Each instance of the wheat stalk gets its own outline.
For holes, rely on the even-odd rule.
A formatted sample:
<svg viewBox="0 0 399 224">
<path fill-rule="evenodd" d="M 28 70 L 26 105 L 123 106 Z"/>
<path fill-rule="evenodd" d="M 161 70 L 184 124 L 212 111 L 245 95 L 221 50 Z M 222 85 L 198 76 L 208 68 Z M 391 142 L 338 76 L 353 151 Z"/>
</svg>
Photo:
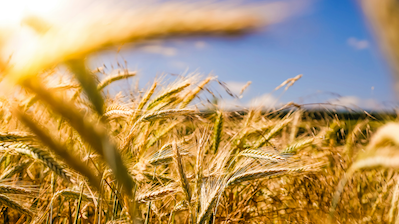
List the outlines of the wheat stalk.
<svg viewBox="0 0 399 224">
<path fill-rule="evenodd" d="M 82 138 L 89 143 L 92 147 L 107 163 L 113 171 L 118 181 L 123 185 L 125 193 L 131 197 L 135 196 L 134 195 L 133 189 L 135 185 L 132 178 L 128 173 L 127 169 L 122 160 L 121 156 L 114 145 L 110 141 L 104 127 L 100 125 L 97 125 L 87 121 L 83 115 L 73 106 L 59 99 L 45 89 L 41 88 L 39 83 L 35 82 L 29 82 L 25 85 L 34 92 L 52 108 L 52 109 L 60 114 L 68 120 L 72 127 L 79 133 Z M 64 156 L 62 157 L 68 156 L 68 165 L 74 169 L 88 177 L 90 182 L 96 186 L 98 186 L 99 181 L 90 171 L 90 169 L 85 169 L 83 164 L 78 165 L 77 162 L 80 159 L 72 159 L 71 155 L 68 154 L 66 150 L 61 150 L 57 153 L 63 152 Z M 37 127 L 27 116 L 23 116 L 19 113 L 20 120 L 23 118 L 24 123 L 30 123 L 29 128 L 35 128 L 38 132 Z M 45 145 L 51 142 L 52 146 L 57 146 L 56 142 L 49 140 L 51 138 L 45 138 L 41 140 Z M 54 147 L 49 146 L 50 149 L 55 150 Z M 40 138 L 37 132 L 34 133 Z M 45 143 L 44 139 L 49 141 Z"/>
<path fill-rule="evenodd" d="M 104 114 L 103 113 L 104 107 L 104 100 L 102 96 L 101 95 L 100 91 L 97 90 L 97 87 L 96 82 L 97 84 L 96 78 L 86 67 L 86 61 L 83 59 L 77 59 L 75 58 L 68 61 L 66 61 L 66 64 L 78 80 L 86 94 L 87 94 L 88 98 L 94 107 L 95 111 L 100 115 Z"/>
<path fill-rule="evenodd" d="M 245 31 L 251 28 L 258 27 L 262 22 L 258 13 L 248 10 L 243 9 L 235 10 L 225 10 L 205 8 L 198 8 L 195 3 L 190 5 L 177 5 L 172 8 L 168 6 L 157 7 L 132 13 L 128 11 L 111 11 L 107 10 L 108 18 L 100 17 L 98 12 L 86 13 L 84 19 L 76 20 L 72 21 L 66 26 L 61 29 L 54 27 L 39 39 L 39 46 L 32 51 L 25 52 L 25 60 L 20 62 L 25 66 L 14 66 L 9 68 L 7 72 L 14 79 L 24 78 L 28 77 L 32 74 L 37 74 L 40 70 L 48 68 L 62 61 L 68 61 L 72 59 L 81 58 L 91 52 L 95 52 L 104 47 L 125 42 L 135 42 L 147 39 L 183 34 L 226 33 Z M 114 21 L 110 25 L 109 21 Z"/>
<path fill-rule="evenodd" d="M 363 11 L 373 27 L 375 32 L 373 33 L 379 38 L 379 43 L 388 59 L 393 70 L 393 72 L 396 77 L 396 90 L 399 91 L 399 50 L 399 17 L 397 16 L 399 13 L 399 3 L 394 0 L 386 0 L 376 1 L 368 0 L 358 1 L 362 7 Z"/>
</svg>

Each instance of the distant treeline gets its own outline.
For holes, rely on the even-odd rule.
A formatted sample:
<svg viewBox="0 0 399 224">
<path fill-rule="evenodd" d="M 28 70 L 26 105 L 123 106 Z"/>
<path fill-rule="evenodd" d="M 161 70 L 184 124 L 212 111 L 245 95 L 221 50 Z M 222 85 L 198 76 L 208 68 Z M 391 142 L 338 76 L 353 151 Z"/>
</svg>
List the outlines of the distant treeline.
<svg viewBox="0 0 399 224">
<path fill-rule="evenodd" d="M 333 118 L 341 120 L 362 120 L 366 119 L 375 120 L 391 120 L 397 118 L 398 114 L 393 112 L 379 112 L 357 111 L 343 111 L 321 110 L 307 110 L 305 109 L 302 116 L 304 118 L 316 120 L 331 119 Z M 264 115 L 269 116 L 274 118 L 278 117 L 283 118 L 289 113 L 293 110 L 282 110 L 280 111 L 266 111 L 262 112 Z M 247 111 L 230 111 L 230 116 L 239 118 L 247 114 Z M 202 115 L 206 116 L 213 113 L 208 111 L 204 111 Z"/>
</svg>

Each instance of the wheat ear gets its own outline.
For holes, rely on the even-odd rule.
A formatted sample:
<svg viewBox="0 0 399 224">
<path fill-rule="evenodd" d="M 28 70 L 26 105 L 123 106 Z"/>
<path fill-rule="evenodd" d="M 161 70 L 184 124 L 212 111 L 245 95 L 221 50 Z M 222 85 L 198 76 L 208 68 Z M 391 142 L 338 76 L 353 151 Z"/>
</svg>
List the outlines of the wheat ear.
<svg viewBox="0 0 399 224">
<path fill-rule="evenodd" d="M 201 196 L 201 188 L 203 177 L 203 168 L 205 149 L 205 143 L 209 138 L 209 134 L 205 140 L 205 133 L 207 132 L 204 132 L 204 136 L 201 137 L 197 150 L 196 160 L 195 171 L 195 195 L 199 200 Z M 201 203 L 199 202 L 197 202 L 196 210 L 195 212 L 197 215 L 200 211 L 201 207 Z"/>
<path fill-rule="evenodd" d="M 23 207 L 22 205 L 15 201 L 2 194 L 0 194 L 0 201 L 3 205 L 11 208 L 29 217 L 33 217 L 34 216 L 33 212 L 28 209 Z"/>
<path fill-rule="evenodd" d="M 290 122 L 291 122 L 292 119 L 288 118 L 278 123 L 263 137 L 256 143 L 254 148 L 259 148 L 263 146 L 281 130 Z"/>
<path fill-rule="evenodd" d="M 22 170 L 29 166 L 32 162 L 30 161 L 28 162 L 24 162 L 14 166 L 13 167 L 8 169 L 1 174 L 0 179 L 1 180 L 3 180 L 9 178 L 18 173 L 21 173 Z"/>
<path fill-rule="evenodd" d="M 147 193 L 143 194 L 138 194 L 136 198 L 136 201 L 144 203 L 148 201 L 157 200 L 161 198 L 176 192 L 176 189 L 168 186 L 166 187 L 165 187 L 155 191 L 151 191 Z"/>
<path fill-rule="evenodd" d="M 218 197 L 223 189 L 219 181 L 217 180 L 215 184 L 215 182 L 211 182 L 210 186 L 207 186 L 207 182 L 203 181 L 202 183 L 201 190 L 200 204 L 201 203 L 200 207 L 201 209 L 197 217 L 197 224 L 204 224 L 208 219 L 213 210 L 217 203 L 218 199 Z"/>
<path fill-rule="evenodd" d="M 356 125 L 347 137 L 346 140 L 344 148 L 344 152 L 349 156 L 347 157 L 351 159 L 353 155 L 353 145 L 355 140 L 356 132 L 362 131 L 362 129 L 365 125 L 369 123 L 369 120 L 367 119 L 363 120 L 365 121 L 360 122 L 357 124 Z"/>
<path fill-rule="evenodd" d="M 153 172 L 142 172 L 142 173 L 148 180 L 152 181 L 156 180 L 157 182 L 168 183 L 173 181 L 174 180 L 166 176 L 158 174 L 154 174 Z"/>
<path fill-rule="evenodd" d="M 164 93 L 155 98 L 154 100 L 150 102 L 147 108 L 147 110 L 150 110 L 160 103 L 165 99 L 174 95 L 180 92 L 190 85 L 190 83 L 186 82 L 174 88 L 172 88 Z"/>
<path fill-rule="evenodd" d="M 58 175 L 63 178 L 69 182 L 72 182 L 70 176 L 65 170 L 48 152 L 41 149 L 20 143 L 16 143 L 7 145 L 2 142 L 0 144 L 0 148 L 11 149 L 15 150 L 17 152 L 22 154 L 27 155 L 41 161 L 48 167 Z"/>
<path fill-rule="evenodd" d="M 176 204 L 173 209 L 173 211 L 181 211 L 186 210 L 188 209 L 188 205 L 186 200 L 181 200 L 180 202 L 176 203 Z"/>
<path fill-rule="evenodd" d="M 172 143 L 165 144 L 162 148 L 152 155 L 150 159 L 147 162 L 150 164 L 154 165 L 158 165 L 162 164 L 169 163 L 172 161 L 173 161 L 174 152 L 172 150 Z M 180 155 L 189 155 L 189 152 L 185 150 L 182 150 L 178 145 Z"/>
<path fill-rule="evenodd" d="M 76 191 L 69 189 L 62 189 L 64 190 L 57 191 L 53 196 L 51 199 L 51 203 L 53 203 L 58 197 L 62 196 L 66 198 L 74 199 L 78 199 L 81 197 L 83 198 L 80 198 L 84 201 L 88 201 L 92 199 L 91 198 L 90 195 L 83 193 L 79 192 L 81 191 Z"/>
<path fill-rule="evenodd" d="M 179 115 L 192 114 L 197 111 L 190 109 L 167 109 L 169 110 L 164 110 L 153 112 L 143 116 L 143 117 L 139 119 L 142 121 L 153 121 L 156 119 L 162 118 Z"/>
<path fill-rule="evenodd" d="M 128 135 L 125 139 L 121 147 L 121 151 L 122 151 L 126 150 L 129 145 L 130 141 L 133 139 L 134 133 L 134 129 L 139 122 L 137 119 L 138 119 L 140 115 L 137 113 L 142 110 L 149 100 L 153 94 L 157 86 L 157 82 L 154 82 L 150 89 L 141 100 L 135 111 L 132 116 L 130 120 L 130 124 L 134 124 L 133 125 Z"/>
<path fill-rule="evenodd" d="M 173 129 L 180 123 L 182 122 L 177 121 L 175 122 L 174 122 L 167 127 L 161 130 L 160 133 L 156 134 L 156 136 L 150 140 L 146 146 L 146 148 L 148 148 L 152 146 L 159 140 Z"/>
<path fill-rule="evenodd" d="M 249 157 L 259 159 L 269 160 L 275 162 L 282 162 L 287 160 L 284 157 L 274 154 L 259 150 L 255 150 L 247 149 L 249 150 L 245 150 L 240 153 L 241 156 Z"/>
<path fill-rule="evenodd" d="M 191 200 L 191 192 L 188 180 L 187 179 L 186 174 L 185 174 L 180 153 L 175 141 L 172 143 L 173 155 L 174 153 L 173 157 L 176 164 L 178 173 L 179 179 L 180 184 L 186 199 L 190 204 Z"/>
<path fill-rule="evenodd" d="M 103 121 L 105 118 L 114 117 L 119 117 L 128 116 L 126 117 L 133 115 L 135 112 L 135 110 L 112 110 L 105 112 L 102 116 Z"/>
<path fill-rule="evenodd" d="M 0 133 L 0 142 L 16 142 L 25 141 L 29 141 L 33 140 L 34 135 L 29 134 L 31 133 L 19 132 L 7 132 L 5 133 Z"/>
<path fill-rule="evenodd" d="M 59 90 L 72 89 L 81 88 L 81 86 L 77 84 L 59 84 L 61 85 L 53 86 L 49 87 L 49 89 L 54 90 Z"/>
<path fill-rule="evenodd" d="M 395 189 L 394 189 L 391 201 L 391 207 L 388 214 L 388 221 L 389 223 L 393 223 L 394 221 L 394 217 L 395 213 L 397 213 L 398 204 L 399 200 L 399 182 L 397 182 L 395 186 Z M 395 180 L 397 181 L 397 179 Z"/>
<path fill-rule="evenodd" d="M 186 107 L 195 97 L 202 89 L 203 91 L 204 86 L 208 84 L 213 78 L 212 77 L 208 77 L 202 82 L 193 90 L 191 91 L 189 95 L 185 97 L 183 101 L 179 107 L 181 109 Z"/>
<path fill-rule="evenodd" d="M 155 91 L 156 87 L 157 87 L 158 83 L 155 81 L 148 91 L 142 98 L 138 106 L 137 107 L 138 110 L 142 110 L 147 103 L 150 99 Z"/>
<path fill-rule="evenodd" d="M 212 149 L 214 154 L 216 154 L 218 150 L 221 140 L 222 133 L 223 127 L 223 113 L 220 111 L 218 111 L 214 126 L 214 131 L 213 142 Z"/>
<path fill-rule="evenodd" d="M 298 131 L 298 127 L 303 115 L 303 110 L 299 109 L 301 110 L 296 111 L 293 117 L 293 121 L 290 132 L 289 141 L 289 142 L 293 142 L 295 139 Z"/>
<path fill-rule="evenodd" d="M 308 168 L 302 167 L 298 168 L 278 168 L 264 169 L 252 171 L 245 172 L 237 175 L 234 175 L 227 181 L 226 186 L 227 187 L 240 183 L 244 181 L 259 179 L 267 177 L 273 176 L 284 173 L 284 174 L 293 173 L 297 173 L 305 171 Z"/>
<path fill-rule="evenodd" d="M 304 139 L 292 144 L 284 149 L 282 152 L 282 154 L 287 154 L 296 153 L 298 150 L 303 148 L 311 144 L 315 139 L 315 137 L 312 137 Z"/>
<path fill-rule="evenodd" d="M 112 83 L 112 82 L 127 78 L 131 77 L 136 76 L 137 72 L 135 71 L 131 72 L 129 72 L 118 74 L 114 74 L 116 75 L 109 76 L 103 80 L 97 85 L 97 89 L 98 91 L 102 91 L 105 87 Z"/>
<path fill-rule="evenodd" d="M 0 194 L 5 194 L 3 193 L 10 194 L 32 194 L 33 192 L 33 191 L 26 188 L 15 186 L 0 184 Z"/>
<path fill-rule="evenodd" d="M 127 149 L 134 136 L 135 132 L 134 131 L 139 124 L 143 121 L 149 121 L 154 119 L 158 117 L 167 116 L 178 114 L 184 114 L 192 112 L 194 110 L 180 109 L 172 109 L 170 110 L 166 110 L 155 112 L 149 113 L 140 117 L 133 125 L 130 130 L 121 147 L 122 152 L 123 151 Z M 175 122 L 175 124 L 170 126 L 171 127 L 175 126 L 176 124 Z"/>
<path fill-rule="evenodd" d="M 73 155 L 69 153 L 69 151 L 65 146 L 60 144 L 56 141 L 52 139 L 52 137 L 48 134 L 33 121 L 30 117 L 16 109 L 18 117 L 25 125 L 29 127 L 36 136 L 40 139 L 42 143 L 46 145 L 56 154 L 61 158 L 73 169 L 77 171 L 88 178 L 89 182 L 98 189 L 100 189 L 99 185 L 100 181 L 96 175 L 92 173 L 90 168 L 78 158 Z"/>
<path fill-rule="evenodd" d="M 399 168 L 399 155 L 387 156 L 373 155 L 375 156 L 370 156 L 359 160 L 353 163 L 352 165 L 344 175 L 341 179 L 339 183 L 336 191 L 333 196 L 332 203 L 330 209 L 330 222 L 332 222 L 334 218 L 334 214 L 342 193 L 348 180 L 350 179 L 357 170 L 368 168 L 382 167 L 393 168 Z M 396 152 L 396 149 L 391 150 Z"/>
<path fill-rule="evenodd" d="M 45 102 L 56 112 L 60 114 L 67 119 L 72 127 L 79 133 L 83 140 L 89 143 L 96 152 L 106 161 L 108 166 L 112 169 L 117 180 L 121 183 L 126 194 L 133 198 L 133 189 L 135 185 L 132 178 L 129 174 L 127 169 L 122 160 L 121 156 L 114 145 L 110 141 L 106 132 L 105 127 L 99 124 L 98 125 L 88 122 L 86 118 L 82 115 L 74 105 L 63 100 L 57 97 L 42 86 L 38 80 L 33 77 L 28 82 L 24 82 L 23 86 L 31 90 L 37 94 L 39 98 Z M 87 170 L 86 174 L 91 171 Z M 83 172 L 83 170 L 79 170 L 79 172 Z M 90 180 L 94 182 L 94 179 Z"/>
</svg>

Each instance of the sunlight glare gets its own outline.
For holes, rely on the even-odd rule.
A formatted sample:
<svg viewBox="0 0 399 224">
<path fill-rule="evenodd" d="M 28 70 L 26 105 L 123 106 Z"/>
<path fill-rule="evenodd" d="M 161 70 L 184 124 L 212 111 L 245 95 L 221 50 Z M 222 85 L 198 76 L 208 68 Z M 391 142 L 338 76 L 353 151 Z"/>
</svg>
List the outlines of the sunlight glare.
<svg viewBox="0 0 399 224">
<path fill-rule="evenodd" d="M 12 0 L 10 1 L 0 1 L 0 25 L 12 26 L 19 25 L 24 17 L 28 15 L 34 15 L 42 17 L 46 17 L 49 14 L 54 10 L 60 7 L 60 5 L 66 0 Z"/>
</svg>

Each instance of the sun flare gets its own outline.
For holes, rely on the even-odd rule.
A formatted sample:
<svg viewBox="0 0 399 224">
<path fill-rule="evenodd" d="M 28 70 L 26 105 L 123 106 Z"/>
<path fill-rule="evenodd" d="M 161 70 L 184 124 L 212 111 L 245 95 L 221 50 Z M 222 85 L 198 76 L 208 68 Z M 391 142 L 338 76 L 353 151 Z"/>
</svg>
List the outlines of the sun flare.
<svg viewBox="0 0 399 224">
<path fill-rule="evenodd" d="M 45 17 L 46 16 L 56 9 L 60 7 L 64 0 L 33 0 L 35 1 L 27 0 L 15 0 L 11 1 L 0 1 L 0 25 L 19 25 L 24 17 L 28 15 L 33 15 Z"/>
</svg>

